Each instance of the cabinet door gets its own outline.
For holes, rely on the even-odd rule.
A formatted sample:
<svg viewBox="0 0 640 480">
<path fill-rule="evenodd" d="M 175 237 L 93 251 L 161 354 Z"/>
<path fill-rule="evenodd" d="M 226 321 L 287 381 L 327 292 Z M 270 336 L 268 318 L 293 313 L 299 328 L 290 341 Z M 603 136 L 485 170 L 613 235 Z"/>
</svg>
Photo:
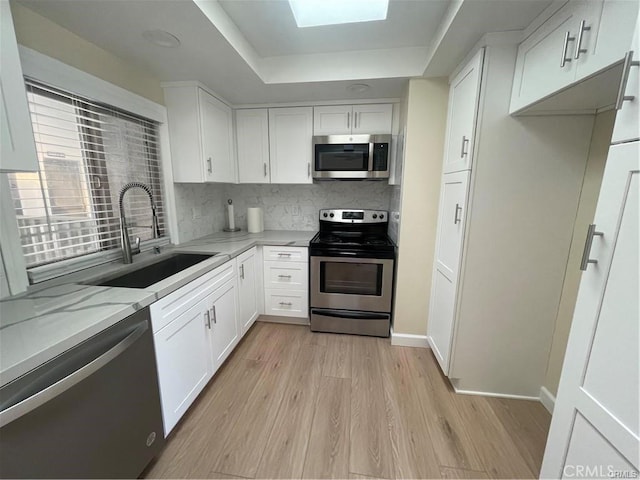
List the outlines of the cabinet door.
<svg viewBox="0 0 640 480">
<path fill-rule="evenodd" d="M 540 478 L 557 478 L 574 473 L 576 462 L 585 462 L 582 466 L 602 468 L 605 472 L 590 476 L 615 476 L 607 468 L 618 470 L 618 477 L 637 478 L 640 465 L 640 397 L 638 385 L 640 373 L 638 354 L 640 347 L 640 310 L 638 296 L 640 285 L 639 227 L 640 211 L 640 145 L 638 141 L 610 147 L 594 221 L 597 234 L 587 240 L 583 261 L 590 260 L 582 276 L 559 387 L 541 471 Z"/>
<path fill-rule="evenodd" d="M 591 0 L 580 12 L 577 19 L 580 23 L 577 28 L 575 46 L 573 52 L 573 58 L 576 63 L 576 80 L 580 80 L 622 59 L 631 46 L 638 13 L 639 2 L 624 0 Z"/>
<path fill-rule="evenodd" d="M 373 104 L 371 105 L 357 105 L 353 106 L 353 121 L 352 134 L 391 134 L 392 128 L 392 118 L 393 104 Z"/>
<path fill-rule="evenodd" d="M 3 0 L 0 4 L 0 41 L 1 47 L 0 107 L 1 152 L 0 159 L 0 171 L 4 172 L 19 171 L 38 171 L 38 161 L 24 82 L 9 2 Z"/>
<path fill-rule="evenodd" d="M 575 46 L 575 40 L 580 22 L 578 15 L 584 7 L 580 2 L 569 2 L 548 20 L 519 46 L 515 69 L 514 80 L 511 100 L 510 113 L 517 111 L 557 91 L 573 82 L 575 75 L 575 62 L 573 58 Z M 563 53 L 566 60 L 563 63 Z"/>
<path fill-rule="evenodd" d="M 201 301 L 179 316 L 154 335 L 155 350 L 165 433 L 166 437 L 210 379 L 213 373 L 208 340 L 205 314 L 207 310 L 207 299 Z"/>
<path fill-rule="evenodd" d="M 443 172 L 448 173 L 470 169 L 472 164 L 475 128 L 478 109 L 480 86 L 484 49 L 481 49 L 474 57 L 451 82 L 449 93 L 448 117 L 445 150 L 443 166 Z"/>
<path fill-rule="evenodd" d="M 630 67 L 629 73 L 623 95 L 631 99 L 623 102 L 621 108 L 617 112 L 611 142 L 615 143 L 632 140 L 640 138 L 640 67 Z M 638 15 L 635 30 L 633 43 L 630 49 L 632 52 L 632 60 L 636 61 L 640 60 L 640 15 Z"/>
<path fill-rule="evenodd" d="M 257 184 L 270 182 L 269 171 L 269 149 L 268 114 L 267 109 L 250 109 L 246 110 L 236 110 L 236 117 L 237 154 L 238 162 L 238 183 L 253 183 Z"/>
<path fill-rule="evenodd" d="M 245 334 L 253 324 L 258 316 L 258 302 L 256 260 L 256 249 L 255 247 L 239 256 L 238 257 L 238 282 L 239 314 L 241 335 Z"/>
<path fill-rule="evenodd" d="M 448 375 L 454 329 L 455 309 L 456 296 L 462 251 L 464 229 L 467 210 L 467 197 L 470 172 L 465 171 L 443 175 L 443 182 L 441 188 L 432 289 L 428 326 L 428 340 L 439 363 L 444 373 Z"/>
<path fill-rule="evenodd" d="M 352 129 L 353 118 L 352 105 L 338 105 L 336 106 L 324 106 L 314 107 L 313 127 L 314 135 L 327 135 L 350 134 Z"/>
<path fill-rule="evenodd" d="M 208 298 L 209 318 L 210 331 L 209 334 L 213 367 L 214 372 L 218 369 L 230 353 L 239 339 L 239 332 L 237 318 L 237 293 L 235 284 L 235 280 L 227 283 Z"/>
<path fill-rule="evenodd" d="M 292 108 L 275 108 L 269 109 L 269 130 L 271 174 L 271 183 L 290 184 L 307 184 L 312 183 L 311 168 L 312 156 L 313 116 L 312 107 L 294 107 Z"/>
<path fill-rule="evenodd" d="M 232 119 L 232 113 L 229 107 L 204 91 L 199 89 L 199 97 L 201 118 L 204 177 L 206 182 L 234 183 L 236 179 L 233 152 Z"/>
</svg>

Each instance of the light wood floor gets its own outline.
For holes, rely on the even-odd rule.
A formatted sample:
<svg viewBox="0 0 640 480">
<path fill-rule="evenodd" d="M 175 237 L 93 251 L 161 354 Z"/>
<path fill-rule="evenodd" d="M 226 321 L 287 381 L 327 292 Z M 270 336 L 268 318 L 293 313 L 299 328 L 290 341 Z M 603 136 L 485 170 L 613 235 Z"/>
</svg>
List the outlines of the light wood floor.
<svg viewBox="0 0 640 480">
<path fill-rule="evenodd" d="M 144 474 L 148 478 L 385 478 L 537 478 L 551 415 L 537 402 L 456 395 L 442 375 L 430 350 L 391 346 L 389 339 L 311 333 L 308 327 L 257 322 L 171 434 L 162 453 Z"/>
</svg>

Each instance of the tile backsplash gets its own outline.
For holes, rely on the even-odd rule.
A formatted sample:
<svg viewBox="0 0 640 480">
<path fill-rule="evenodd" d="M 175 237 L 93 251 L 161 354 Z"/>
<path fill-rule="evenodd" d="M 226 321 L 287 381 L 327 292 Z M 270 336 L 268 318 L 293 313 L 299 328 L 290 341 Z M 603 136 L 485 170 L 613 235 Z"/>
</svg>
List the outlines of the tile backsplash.
<svg viewBox="0 0 640 480">
<path fill-rule="evenodd" d="M 205 184 L 175 184 L 176 205 L 181 243 L 219 231 L 227 226 L 226 211 L 226 199 L 231 198 L 234 204 L 236 226 L 246 230 L 247 226 L 247 207 L 262 207 L 264 212 L 264 225 L 266 230 L 300 230 L 313 231 L 318 229 L 318 210 L 324 208 L 360 208 L 389 210 L 393 187 L 384 182 L 371 181 L 351 182 L 329 181 L 309 185 Z"/>
</svg>

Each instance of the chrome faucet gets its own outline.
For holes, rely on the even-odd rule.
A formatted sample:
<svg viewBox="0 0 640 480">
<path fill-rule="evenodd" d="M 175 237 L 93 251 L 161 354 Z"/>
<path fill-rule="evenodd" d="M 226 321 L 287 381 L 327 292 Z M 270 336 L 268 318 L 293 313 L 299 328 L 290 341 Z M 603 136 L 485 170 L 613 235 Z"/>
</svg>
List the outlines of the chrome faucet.
<svg viewBox="0 0 640 480">
<path fill-rule="evenodd" d="M 123 258 L 123 263 L 128 264 L 133 263 L 133 253 L 140 253 L 140 238 L 136 236 L 136 246 L 135 251 L 132 251 L 128 230 L 128 227 L 149 228 L 153 229 L 153 238 L 159 238 L 160 234 L 155 204 L 151 190 L 149 186 L 140 182 L 132 182 L 123 186 L 119 194 L 120 225 L 121 233 L 121 246 Z M 127 225 L 123 204 L 124 194 L 132 188 L 140 188 L 146 192 L 149 197 L 152 213 L 152 226 L 136 225 Z"/>
</svg>

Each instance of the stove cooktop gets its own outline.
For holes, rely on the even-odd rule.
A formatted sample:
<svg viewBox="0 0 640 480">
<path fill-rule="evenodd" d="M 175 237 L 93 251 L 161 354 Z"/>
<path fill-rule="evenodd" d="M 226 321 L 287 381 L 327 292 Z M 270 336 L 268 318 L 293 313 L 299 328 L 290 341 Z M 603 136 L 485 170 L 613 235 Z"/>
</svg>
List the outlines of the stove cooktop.
<svg viewBox="0 0 640 480">
<path fill-rule="evenodd" d="M 387 235 L 362 234 L 346 233 L 337 232 L 327 233 L 320 232 L 311 240 L 310 244 L 316 246 L 332 246 L 339 247 L 343 246 L 360 247 L 380 247 L 393 249 L 394 245 Z"/>
</svg>

